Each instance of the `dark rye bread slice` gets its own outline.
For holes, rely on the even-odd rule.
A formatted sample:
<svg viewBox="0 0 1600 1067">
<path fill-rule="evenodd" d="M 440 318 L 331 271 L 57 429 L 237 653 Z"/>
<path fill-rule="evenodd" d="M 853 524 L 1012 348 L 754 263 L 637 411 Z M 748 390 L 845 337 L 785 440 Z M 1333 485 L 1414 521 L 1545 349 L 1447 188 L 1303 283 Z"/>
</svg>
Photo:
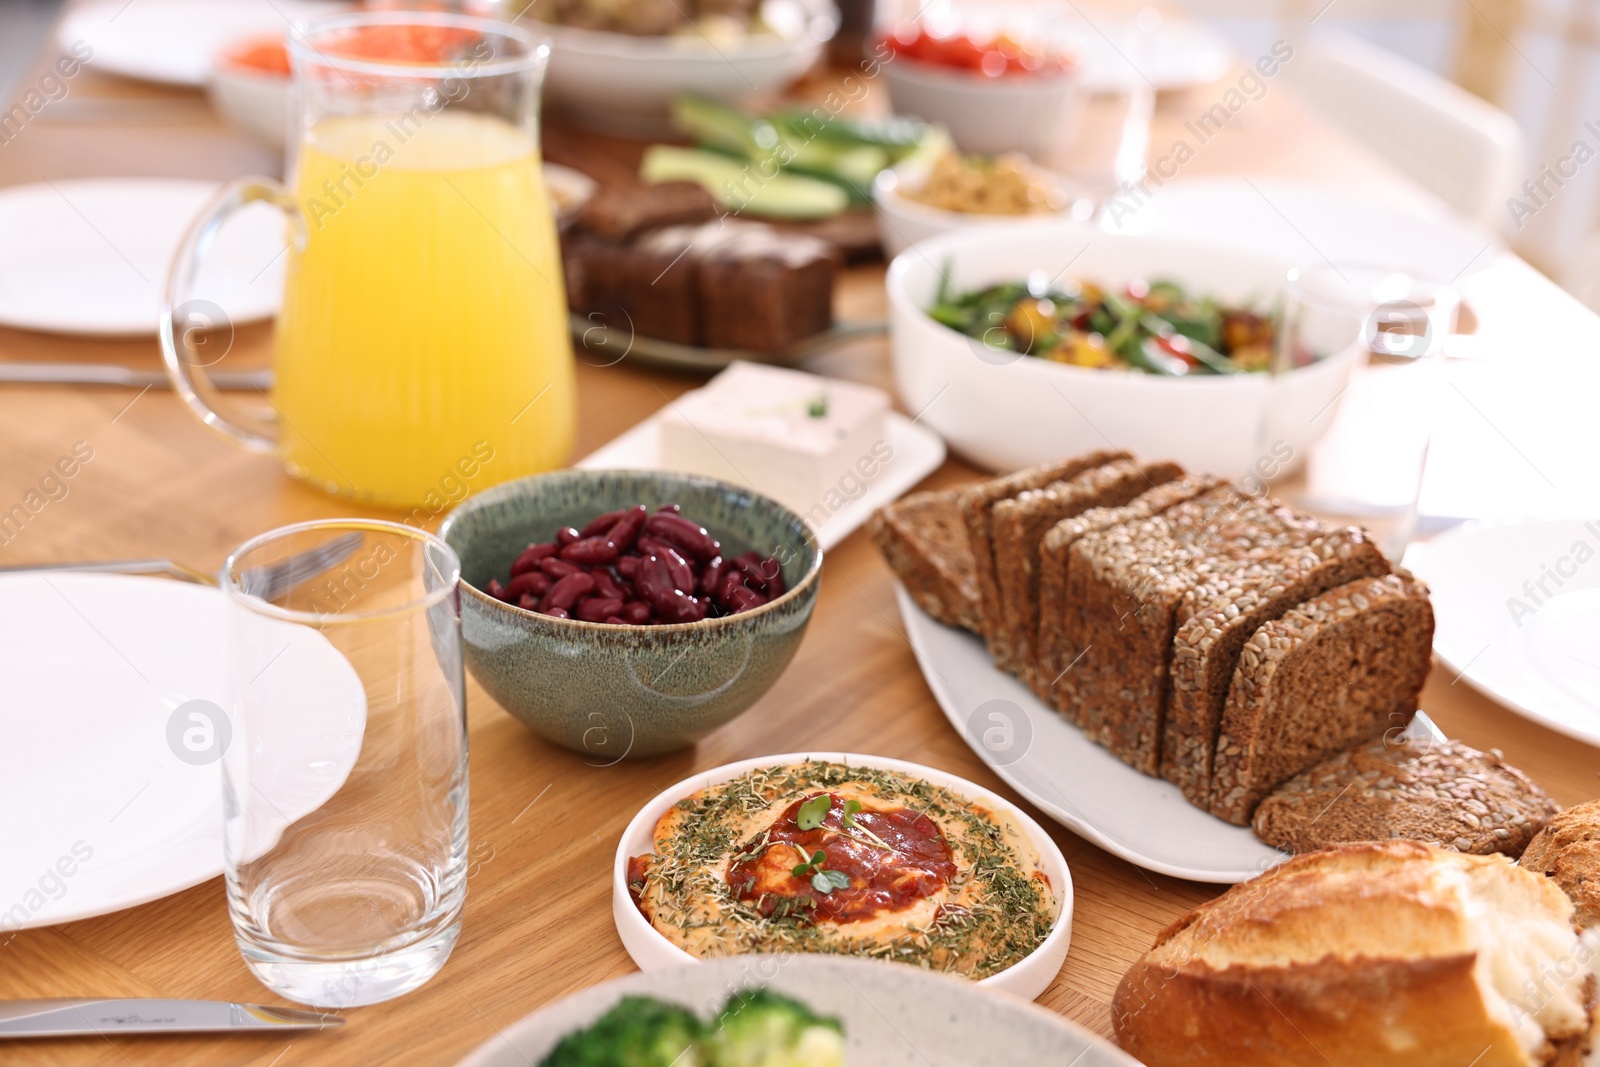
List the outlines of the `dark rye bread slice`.
<svg viewBox="0 0 1600 1067">
<path fill-rule="evenodd" d="M 1013 498 L 996 502 L 991 511 L 991 534 L 1000 602 L 996 620 L 987 633 L 989 651 L 997 666 L 1019 675 L 1033 658 L 1033 636 L 1037 626 L 1040 541 L 1055 523 L 1096 507 L 1123 506 L 1147 490 L 1181 477 L 1183 469 L 1173 462 L 1147 463 L 1120 459 L 1040 489 L 1024 491 Z"/>
<path fill-rule="evenodd" d="M 981 632 L 987 634 L 998 617 L 1000 601 L 990 527 L 993 504 L 1027 490 L 1042 488 L 1054 482 L 1069 480 L 1086 471 L 1116 460 L 1130 458 L 1127 453 L 1107 450 L 1041 465 L 967 487 L 961 495 L 960 505 L 974 560 L 980 607 Z"/>
<path fill-rule="evenodd" d="M 1381 577 L 1391 571 L 1387 560 L 1361 527 L 1338 528 L 1302 549 L 1291 549 L 1282 557 L 1255 563 L 1220 582 L 1206 582 L 1190 590 L 1179 609 L 1169 681 L 1160 758 L 1161 777 L 1178 785 L 1191 802 L 1204 808 L 1209 801 L 1213 757 L 1224 706 L 1242 648 L 1260 626 L 1321 593 L 1363 577 Z"/>
<path fill-rule="evenodd" d="M 925 613 L 943 623 L 981 633 L 976 577 L 967 532 L 959 507 L 960 488 L 914 493 L 872 514 L 868 529 L 875 544 L 910 596 Z"/>
<path fill-rule="evenodd" d="M 1327 591 L 1262 626 L 1244 645 L 1224 708 L 1214 760 L 1209 811 L 1231 822 L 1248 826 L 1257 805 L 1276 785 L 1342 750 L 1409 723 L 1430 666 L 1434 618 L 1425 584 L 1398 572 L 1381 578 L 1363 578 Z"/>
<path fill-rule="evenodd" d="M 1313 519 L 1223 487 L 1176 506 L 1157 518 L 1084 536 L 1072 547 L 1067 578 L 1069 640 L 1082 656 L 1056 687 L 1062 701 L 1076 708 L 1076 719 L 1090 737 L 1145 774 L 1158 775 L 1172 646 L 1185 596 L 1202 583 L 1227 581 L 1231 574 L 1312 542 L 1327 531 Z"/>
<path fill-rule="evenodd" d="M 1071 666 L 1081 650 L 1070 647 L 1065 623 L 1067 608 L 1067 573 L 1071 546 L 1087 534 L 1156 517 L 1168 509 L 1221 486 L 1221 480 L 1209 475 L 1184 477 L 1145 492 L 1123 507 L 1094 508 L 1080 515 L 1060 521 L 1047 532 L 1040 545 L 1038 624 L 1034 638 L 1035 655 L 1032 662 L 1024 664 L 1024 678 L 1040 698 L 1076 721 L 1075 717 L 1059 706 L 1054 686 Z"/>
</svg>

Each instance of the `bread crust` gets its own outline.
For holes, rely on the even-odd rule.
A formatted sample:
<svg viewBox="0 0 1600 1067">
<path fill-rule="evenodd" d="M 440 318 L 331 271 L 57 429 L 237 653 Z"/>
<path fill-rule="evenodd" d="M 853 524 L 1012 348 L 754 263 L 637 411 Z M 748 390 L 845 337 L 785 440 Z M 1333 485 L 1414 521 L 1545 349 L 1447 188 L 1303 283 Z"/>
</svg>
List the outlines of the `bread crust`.
<svg viewBox="0 0 1600 1067">
<path fill-rule="evenodd" d="M 976 575 L 965 526 L 959 507 L 961 488 L 914 493 L 874 513 L 869 521 L 869 535 L 907 592 L 924 612 L 944 624 L 981 632 Z"/>
<path fill-rule="evenodd" d="M 1548 875 L 1568 895 L 1575 905 L 1574 921 L 1582 929 L 1600 926 L 1600 801 L 1591 801 L 1573 807 L 1554 816 L 1529 844 L 1520 861 L 1522 867 Z"/>
</svg>

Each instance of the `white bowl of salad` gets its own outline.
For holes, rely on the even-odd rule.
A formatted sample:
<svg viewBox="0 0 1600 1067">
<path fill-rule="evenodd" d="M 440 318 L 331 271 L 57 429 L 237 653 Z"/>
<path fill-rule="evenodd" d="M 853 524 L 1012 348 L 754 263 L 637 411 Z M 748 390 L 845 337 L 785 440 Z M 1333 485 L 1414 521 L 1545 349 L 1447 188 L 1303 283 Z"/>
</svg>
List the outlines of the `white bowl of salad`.
<svg viewBox="0 0 1600 1067">
<path fill-rule="evenodd" d="M 1079 222 L 1034 225 L 970 227 L 921 242 L 894 259 L 888 272 L 893 372 L 901 401 L 967 459 L 994 470 L 1018 469 L 1067 455 L 1113 446 L 1144 456 L 1174 459 L 1193 470 L 1234 478 L 1268 479 L 1292 470 L 1331 423 L 1360 352 L 1354 347 L 1304 365 L 1274 366 L 1272 341 L 1291 263 L 1225 244 L 1107 232 Z"/>
</svg>

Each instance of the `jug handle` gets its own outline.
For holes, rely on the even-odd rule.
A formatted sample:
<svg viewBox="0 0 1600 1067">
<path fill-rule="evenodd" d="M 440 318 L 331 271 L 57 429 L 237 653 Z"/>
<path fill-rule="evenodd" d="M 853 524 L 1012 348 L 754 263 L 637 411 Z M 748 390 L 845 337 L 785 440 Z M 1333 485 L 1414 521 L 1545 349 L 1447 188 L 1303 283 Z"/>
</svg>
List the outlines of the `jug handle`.
<svg viewBox="0 0 1600 1067">
<path fill-rule="evenodd" d="M 290 241 L 297 252 L 304 250 L 308 232 L 304 217 L 287 189 L 268 178 L 245 178 L 227 185 L 192 223 L 179 246 L 167 276 L 158 332 L 165 370 L 176 395 L 205 425 L 253 453 L 271 453 L 277 446 L 276 434 L 241 426 L 213 410 L 204 395 L 213 391 L 203 361 L 192 357 L 188 338 L 193 331 L 216 326 L 198 309 L 183 314 L 181 342 L 175 314 L 184 304 L 183 294 L 190 291 L 218 231 L 238 209 L 259 201 L 279 208 L 290 220 Z"/>
</svg>

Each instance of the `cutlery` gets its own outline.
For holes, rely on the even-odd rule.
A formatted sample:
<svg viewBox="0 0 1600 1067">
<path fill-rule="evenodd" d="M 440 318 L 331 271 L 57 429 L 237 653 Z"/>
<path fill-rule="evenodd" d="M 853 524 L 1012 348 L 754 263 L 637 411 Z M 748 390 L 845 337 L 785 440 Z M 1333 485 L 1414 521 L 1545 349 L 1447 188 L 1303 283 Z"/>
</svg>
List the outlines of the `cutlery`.
<svg viewBox="0 0 1600 1067">
<path fill-rule="evenodd" d="M 0 362 L 0 383 L 19 384 L 65 384 L 114 386 L 136 388 L 170 388 L 170 381 L 164 371 L 146 371 L 113 364 Z M 272 386 L 272 374 L 270 370 L 214 371 L 207 376 L 212 385 L 219 390 L 266 390 Z"/>
<path fill-rule="evenodd" d="M 348 558 L 362 543 L 362 535 L 352 532 L 334 538 L 315 547 L 263 566 L 248 569 L 241 574 L 241 587 L 250 594 L 270 601 Z M 72 572 L 109 573 L 137 575 L 161 575 L 199 584 L 219 585 L 218 578 L 165 558 L 74 563 L 23 564 L 0 567 L 0 574 Z"/>
<path fill-rule="evenodd" d="M 50 998 L 42 999 L 0 1001 L 0 1038 L 54 1037 L 197 1032 L 284 1032 L 341 1027 L 345 1020 L 335 1015 L 305 1010 L 218 1001 L 126 998 Z"/>
</svg>

